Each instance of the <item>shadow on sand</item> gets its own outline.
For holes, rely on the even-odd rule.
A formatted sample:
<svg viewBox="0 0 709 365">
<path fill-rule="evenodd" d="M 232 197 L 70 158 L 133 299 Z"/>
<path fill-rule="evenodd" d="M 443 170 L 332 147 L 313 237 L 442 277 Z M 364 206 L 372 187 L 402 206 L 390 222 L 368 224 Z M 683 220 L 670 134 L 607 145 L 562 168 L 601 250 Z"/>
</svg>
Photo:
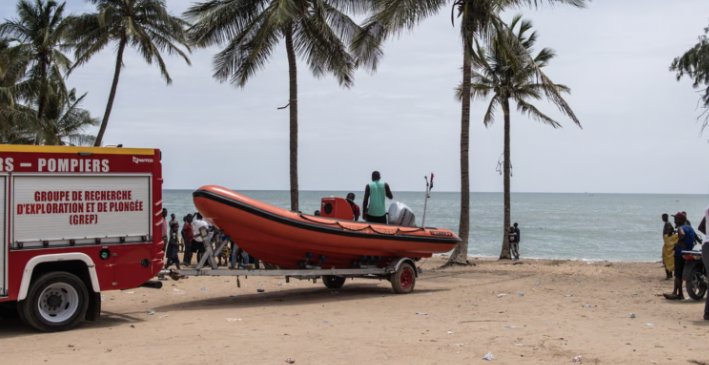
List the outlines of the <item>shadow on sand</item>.
<svg viewBox="0 0 709 365">
<path fill-rule="evenodd" d="M 189 301 L 162 306 L 155 308 L 156 312 L 163 312 L 175 310 L 207 310 L 229 308 L 240 308 L 261 307 L 282 306 L 329 303 L 335 302 L 381 298 L 396 298 L 405 299 L 404 295 L 394 294 L 390 288 L 376 287 L 364 284 L 346 284 L 342 289 L 330 290 L 322 288 L 292 288 L 271 292 L 243 294 Z M 434 289 L 423 291 L 415 291 L 405 296 L 420 296 L 443 291 L 448 291 L 448 289 Z"/>
<path fill-rule="evenodd" d="M 144 320 L 131 316 L 133 314 L 144 313 L 142 312 L 136 312 L 120 314 L 102 311 L 101 316 L 98 322 L 83 322 L 71 331 L 79 331 L 91 329 L 95 329 L 115 327 L 122 325 L 144 322 Z M 14 338 L 24 336 L 42 335 L 43 333 L 35 330 L 20 319 L 10 319 L 0 318 L 0 340 L 12 337 Z"/>
</svg>

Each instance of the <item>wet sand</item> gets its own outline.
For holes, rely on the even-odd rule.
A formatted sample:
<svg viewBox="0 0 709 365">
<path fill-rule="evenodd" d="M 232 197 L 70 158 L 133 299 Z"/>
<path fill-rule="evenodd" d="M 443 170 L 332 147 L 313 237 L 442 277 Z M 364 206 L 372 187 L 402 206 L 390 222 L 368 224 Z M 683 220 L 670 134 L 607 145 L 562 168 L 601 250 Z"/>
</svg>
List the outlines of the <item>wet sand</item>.
<svg viewBox="0 0 709 365">
<path fill-rule="evenodd" d="M 322 283 L 292 280 L 287 285 L 283 278 L 241 278 L 241 289 L 233 277 L 192 277 L 175 282 L 168 280 L 162 290 L 145 289 L 105 292 L 102 317 L 99 323 L 85 323 L 73 331 L 53 334 L 38 334 L 18 321 L 0 319 L 0 347 L 4 364 L 198 364 L 284 364 L 289 357 L 297 364 L 464 364 L 487 363 L 482 357 L 491 351 L 497 364 L 569 364 L 579 354 L 584 364 L 709 364 L 709 321 L 702 321 L 703 303 L 690 300 L 674 302 L 656 296 L 656 292 L 671 291 L 672 283 L 664 280 L 664 271 L 659 263 L 621 263 L 524 260 L 519 264 L 472 258 L 475 267 L 437 270 L 444 258 L 427 259 L 412 295 L 394 295 L 388 281 L 349 280 L 341 290 L 327 290 Z"/>
</svg>

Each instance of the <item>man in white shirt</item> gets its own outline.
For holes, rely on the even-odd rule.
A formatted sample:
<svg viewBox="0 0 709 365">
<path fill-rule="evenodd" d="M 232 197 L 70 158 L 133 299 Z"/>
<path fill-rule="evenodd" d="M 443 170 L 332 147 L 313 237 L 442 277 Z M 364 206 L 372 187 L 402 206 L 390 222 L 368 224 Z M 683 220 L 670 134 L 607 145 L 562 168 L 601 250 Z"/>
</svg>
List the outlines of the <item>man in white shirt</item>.
<svg viewBox="0 0 709 365">
<path fill-rule="evenodd" d="M 702 250 L 702 257 L 705 269 L 709 267 L 709 245 L 705 243 L 709 242 L 709 236 L 706 232 L 706 225 L 709 218 L 709 207 L 707 207 L 704 212 L 704 217 L 699 226 L 698 227 L 699 231 L 704 234 L 704 237 L 701 252 Z M 705 306 L 703 319 L 709 322 L 709 296 L 707 296 L 707 300 Z"/>
<path fill-rule="evenodd" d="M 199 262 L 206 250 L 200 230 L 200 228 L 204 228 L 208 230 L 208 223 L 204 220 L 200 213 L 196 213 L 195 218 L 197 218 L 193 221 L 192 226 L 194 233 L 194 240 L 192 244 L 192 252 L 197 252 L 197 262 Z"/>
</svg>

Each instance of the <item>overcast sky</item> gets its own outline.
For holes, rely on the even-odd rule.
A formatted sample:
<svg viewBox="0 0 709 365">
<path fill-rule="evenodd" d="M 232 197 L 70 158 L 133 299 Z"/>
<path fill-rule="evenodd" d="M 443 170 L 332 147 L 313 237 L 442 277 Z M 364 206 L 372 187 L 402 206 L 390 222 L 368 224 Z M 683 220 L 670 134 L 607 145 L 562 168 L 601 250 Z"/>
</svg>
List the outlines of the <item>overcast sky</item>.
<svg viewBox="0 0 709 365">
<path fill-rule="evenodd" d="M 512 113 L 512 192 L 702 193 L 709 193 L 709 169 L 705 169 L 709 135 L 700 136 L 698 97 L 689 80 L 678 82 L 668 70 L 671 60 L 691 47 L 709 23 L 709 0 L 677 0 L 670 6 L 666 0 L 596 0 L 584 10 L 544 6 L 537 10 L 522 9 L 504 14 L 507 20 L 519 12 L 532 21 L 539 34 L 537 46 L 554 48 L 558 55 L 545 70 L 555 82 L 568 85 L 573 93 L 566 98 L 583 124 L 581 130 L 556 112 L 556 108 L 545 101 L 538 102 L 540 109 L 560 119 L 565 128 L 556 130 L 516 113 Z M 299 62 L 300 188 L 304 190 L 362 190 L 373 170 L 379 170 L 395 191 L 423 191 L 425 173 L 436 173 L 436 191 L 459 191 L 460 104 L 454 99 L 454 88 L 461 80 L 462 57 L 458 30 L 452 27 L 447 9 L 386 46 L 384 60 L 375 76 L 359 71 L 353 89 L 341 89 L 333 77 L 314 79 L 305 65 Z M 152 147 L 162 149 L 165 188 L 193 189 L 205 184 L 217 184 L 236 189 L 289 189 L 288 111 L 276 109 L 288 103 L 288 74 L 285 47 L 282 42 L 266 68 L 241 89 L 213 80 L 211 59 L 216 49 L 193 51 L 191 68 L 178 58 L 169 58 L 168 65 L 174 84 L 166 87 L 157 67 L 147 65 L 132 51 L 128 51 L 104 144 L 122 144 L 127 147 Z M 471 113 L 470 166 L 472 191 L 502 191 L 502 178 L 495 169 L 503 149 L 502 114 L 490 129 L 481 124 L 486 102 L 475 101 Z M 115 64 L 115 50 L 111 47 L 72 74 L 66 83 L 81 93 L 89 92 L 84 105 L 96 118 L 103 115 Z M 0 18 L 15 17 L 15 0 L 3 0 L 0 5 Z M 92 10 L 92 6 L 79 0 L 68 0 L 68 9 L 75 14 Z M 192 2 L 187 0 L 168 0 L 169 10 L 180 15 Z"/>
</svg>

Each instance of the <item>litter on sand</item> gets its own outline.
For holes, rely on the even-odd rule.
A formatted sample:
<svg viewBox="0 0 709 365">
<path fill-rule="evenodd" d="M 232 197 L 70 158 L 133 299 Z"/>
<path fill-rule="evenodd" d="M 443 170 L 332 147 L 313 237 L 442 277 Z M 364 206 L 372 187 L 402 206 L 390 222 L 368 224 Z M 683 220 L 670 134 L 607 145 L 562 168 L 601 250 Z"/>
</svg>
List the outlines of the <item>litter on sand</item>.
<svg viewBox="0 0 709 365">
<path fill-rule="evenodd" d="M 330 321 L 324 321 L 321 323 L 326 324 L 330 324 Z"/>
<path fill-rule="evenodd" d="M 450 331 L 448 331 L 447 334 L 454 334 L 454 332 Z"/>
<path fill-rule="evenodd" d="M 133 294 L 135 292 L 131 291 L 127 291 L 123 293 L 129 294 Z"/>
<path fill-rule="evenodd" d="M 505 328 L 512 329 L 516 328 L 516 326 L 509 325 L 504 327 L 507 327 Z"/>
<path fill-rule="evenodd" d="M 472 306 L 478 306 L 478 303 L 476 302 L 471 303 Z"/>
<path fill-rule="evenodd" d="M 636 314 L 634 313 L 630 313 L 628 314 L 629 318 L 636 318 Z"/>
<path fill-rule="evenodd" d="M 572 297 L 574 296 L 570 294 L 566 294 L 568 295 L 565 295 L 565 297 Z"/>
<path fill-rule="evenodd" d="M 427 315 L 427 313 L 423 312 L 417 312 L 414 314 L 419 315 Z"/>
<path fill-rule="evenodd" d="M 175 292 L 179 292 L 180 290 L 176 288 L 173 288 L 174 293 Z"/>
<path fill-rule="evenodd" d="M 290 358 L 289 358 L 285 360 L 286 363 L 291 364 L 295 363 L 295 360 L 294 360 Z"/>
<path fill-rule="evenodd" d="M 579 356 L 575 356 L 573 359 L 573 362 L 579 362 L 580 364 L 581 360 L 581 355 L 577 355 Z"/>
<path fill-rule="evenodd" d="M 653 327 L 656 325 L 652 323 L 646 323 L 646 326 Z"/>
<path fill-rule="evenodd" d="M 263 289 L 257 289 L 257 292 L 262 293 L 266 291 Z"/>
<path fill-rule="evenodd" d="M 520 293 L 522 292 L 518 293 L 518 294 L 520 297 L 525 295 L 523 294 L 525 293 Z"/>
<path fill-rule="evenodd" d="M 170 315 L 166 314 L 162 316 L 157 317 L 160 318 L 165 318 L 169 316 Z"/>
<path fill-rule="evenodd" d="M 636 296 L 639 294 L 637 293 L 631 293 L 631 295 Z"/>
<path fill-rule="evenodd" d="M 539 286 L 539 284 L 541 283 L 537 282 L 533 285 L 538 286 Z"/>
<path fill-rule="evenodd" d="M 227 318 L 226 321 L 229 322 L 235 322 L 242 321 L 242 319 L 240 318 Z"/>
<path fill-rule="evenodd" d="M 505 293 L 501 293 L 496 296 L 498 297 L 502 297 L 508 295 Z"/>
<path fill-rule="evenodd" d="M 207 287 L 202 287 L 201 290 L 207 290 Z"/>
<path fill-rule="evenodd" d="M 493 354 L 490 352 L 488 352 L 482 359 L 490 361 L 492 361 L 494 358 Z"/>
<path fill-rule="evenodd" d="M 586 304 L 587 309 L 588 308 L 591 308 L 593 306 L 590 304 Z"/>
<path fill-rule="evenodd" d="M 146 314 L 150 315 L 154 315 L 156 313 L 152 310 L 150 310 L 146 312 L 148 313 Z"/>
</svg>

